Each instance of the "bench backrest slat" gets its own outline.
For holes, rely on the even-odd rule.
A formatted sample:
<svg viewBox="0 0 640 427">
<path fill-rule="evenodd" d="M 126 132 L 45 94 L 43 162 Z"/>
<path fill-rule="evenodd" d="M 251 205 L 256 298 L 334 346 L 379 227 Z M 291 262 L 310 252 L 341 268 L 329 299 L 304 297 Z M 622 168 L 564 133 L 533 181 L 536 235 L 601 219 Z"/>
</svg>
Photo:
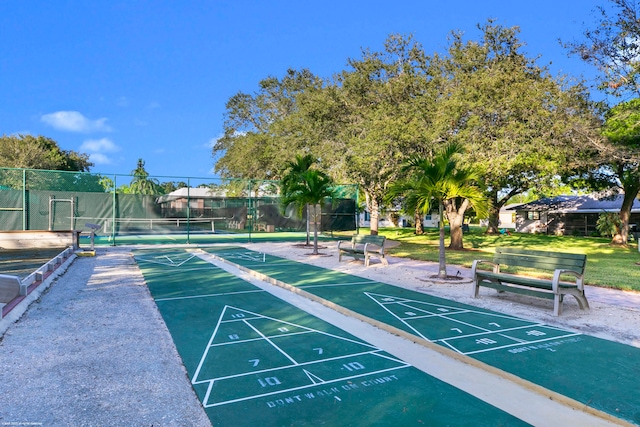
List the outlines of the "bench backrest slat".
<svg viewBox="0 0 640 427">
<path fill-rule="evenodd" d="M 359 244 L 370 243 L 378 246 L 382 246 L 385 241 L 385 236 L 375 235 L 357 234 L 353 236 L 352 241 L 353 244 Z"/>
<path fill-rule="evenodd" d="M 524 267 L 546 270 L 564 269 L 576 271 L 580 274 L 584 274 L 586 263 L 586 255 L 582 254 L 573 254 L 542 251 L 531 251 L 522 249 L 506 248 L 497 248 L 494 258 L 494 262 L 505 265 Z"/>
</svg>

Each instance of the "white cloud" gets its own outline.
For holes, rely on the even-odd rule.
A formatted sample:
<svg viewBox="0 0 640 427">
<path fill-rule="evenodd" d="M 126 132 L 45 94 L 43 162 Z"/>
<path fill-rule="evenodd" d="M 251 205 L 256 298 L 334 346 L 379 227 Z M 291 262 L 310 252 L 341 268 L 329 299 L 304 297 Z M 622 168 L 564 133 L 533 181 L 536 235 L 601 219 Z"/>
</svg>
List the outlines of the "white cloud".
<svg viewBox="0 0 640 427">
<path fill-rule="evenodd" d="M 89 156 L 90 161 L 97 165 L 106 164 L 110 164 L 114 163 L 112 161 L 107 155 L 99 153 L 91 153 Z"/>
<path fill-rule="evenodd" d="M 115 144 L 108 138 L 102 138 L 100 139 L 93 139 L 85 140 L 80 147 L 80 151 L 86 151 L 90 153 L 103 152 L 115 152 L 120 150 L 120 147 Z"/>
<path fill-rule="evenodd" d="M 75 111 L 59 111 L 52 113 L 43 115 L 40 120 L 58 130 L 77 132 L 108 132 L 112 129 L 106 124 L 107 118 L 102 118 L 94 120 L 89 119 L 79 112 Z"/>
<path fill-rule="evenodd" d="M 80 151 L 89 154 L 90 161 L 97 165 L 104 164 L 111 164 L 113 163 L 108 154 L 120 151 L 120 147 L 108 138 L 102 138 L 100 139 L 93 139 L 85 140 L 80 147 Z"/>
</svg>

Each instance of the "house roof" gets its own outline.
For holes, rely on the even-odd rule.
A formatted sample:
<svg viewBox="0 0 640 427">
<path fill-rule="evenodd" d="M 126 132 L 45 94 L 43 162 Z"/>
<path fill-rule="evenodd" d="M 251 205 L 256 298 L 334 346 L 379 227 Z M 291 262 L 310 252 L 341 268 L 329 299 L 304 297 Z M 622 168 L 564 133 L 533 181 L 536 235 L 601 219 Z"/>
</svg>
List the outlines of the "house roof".
<svg viewBox="0 0 640 427">
<path fill-rule="evenodd" d="M 532 202 L 509 208 L 509 210 L 526 211 L 544 211 L 562 213 L 572 212 L 587 213 L 599 213 L 605 211 L 619 211 L 622 205 L 623 195 L 605 195 L 593 193 L 593 194 L 576 196 L 572 195 L 557 196 L 552 198 L 545 198 Z M 640 200 L 636 199 L 632 207 L 632 212 L 640 212 Z"/>
<path fill-rule="evenodd" d="M 196 188 L 194 187 L 190 188 L 184 187 L 176 190 L 167 194 L 158 197 L 157 202 L 162 203 L 169 201 L 188 197 L 192 199 L 198 198 L 199 199 L 216 197 L 220 197 L 224 196 L 224 193 L 219 191 L 214 191 L 209 188 Z"/>
</svg>

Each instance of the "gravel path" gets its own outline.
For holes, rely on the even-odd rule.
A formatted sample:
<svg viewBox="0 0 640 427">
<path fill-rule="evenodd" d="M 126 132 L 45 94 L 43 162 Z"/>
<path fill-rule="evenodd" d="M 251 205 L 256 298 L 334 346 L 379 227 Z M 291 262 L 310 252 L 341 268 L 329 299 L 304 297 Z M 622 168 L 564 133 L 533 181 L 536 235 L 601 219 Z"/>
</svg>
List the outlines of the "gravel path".
<svg viewBox="0 0 640 427">
<path fill-rule="evenodd" d="M 210 422 L 195 395 L 167 330 L 128 250 L 111 248 L 98 250 L 97 257 L 77 257 L 62 278 L 55 281 L 37 303 L 32 305 L 21 319 L 9 327 L 0 342 L 0 425 L 85 426 L 210 426 Z"/>
</svg>

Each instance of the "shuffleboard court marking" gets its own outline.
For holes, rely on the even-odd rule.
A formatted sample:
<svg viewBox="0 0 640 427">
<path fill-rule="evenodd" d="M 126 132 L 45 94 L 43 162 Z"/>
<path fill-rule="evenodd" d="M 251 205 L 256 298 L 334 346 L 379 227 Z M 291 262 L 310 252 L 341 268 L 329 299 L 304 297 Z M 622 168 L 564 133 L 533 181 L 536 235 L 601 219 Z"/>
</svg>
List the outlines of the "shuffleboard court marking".
<svg viewBox="0 0 640 427">
<path fill-rule="evenodd" d="M 330 283 L 315 285 L 302 285 L 298 288 L 305 289 L 327 287 L 334 287 L 351 286 L 367 284 L 373 284 L 377 283 L 377 282 L 370 280 L 365 280 L 363 281 L 357 281 L 345 283 Z"/>
<path fill-rule="evenodd" d="M 151 255 L 137 255 L 135 259 L 145 262 L 157 264 L 170 267 L 180 267 L 187 262 L 197 256 L 189 253 L 182 252 L 182 253 L 163 254 Z"/>
<path fill-rule="evenodd" d="M 237 250 L 233 250 L 235 251 L 223 252 L 222 251 L 221 256 L 231 259 L 236 259 L 248 261 L 266 263 L 266 253 L 262 253 L 253 251 L 243 250 L 245 251 Z"/>
<path fill-rule="evenodd" d="M 564 340 L 568 338 L 580 336 L 582 334 L 568 332 L 536 322 L 529 322 L 512 316 L 500 315 L 440 304 L 436 304 L 397 296 L 363 292 L 366 296 L 370 298 L 386 311 L 423 339 L 436 343 L 440 343 L 461 354 L 468 355 L 525 345 L 535 345 L 539 343 L 554 340 Z M 429 330 L 442 328 L 442 322 L 452 332 L 457 333 L 435 339 L 428 336 Z M 432 327 L 427 329 L 419 326 L 420 320 L 429 319 Z M 459 317 L 472 314 L 475 322 L 467 321 Z M 502 327 L 502 321 L 508 321 L 517 325 L 509 327 Z M 478 322 L 478 318 L 488 320 L 483 324 Z"/>
<path fill-rule="evenodd" d="M 239 291 L 231 292 L 226 292 L 211 294 L 206 294 L 183 296 L 178 297 L 158 298 L 154 298 L 154 301 L 158 302 L 167 301 L 186 300 L 191 299 L 208 298 L 212 298 L 223 296 L 237 295 L 244 294 L 257 293 L 261 293 L 265 291 L 258 289 L 256 290 Z"/>
<path fill-rule="evenodd" d="M 192 378 L 192 385 L 206 384 L 207 388 L 202 405 L 207 408 L 301 390 L 376 374 L 383 374 L 410 367 L 406 362 L 386 354 L 380 349 L 365 342 L 310 328 L 280 319 L 256 313 L 225 304 Z M 217 358 L 226 353 L 235 355 L 233 364 L 216 363 Z M 306 348 L 298 348 L 303 335 Z M 238 360 L 237 354 L 241 354 L 248 359 L 244 361 Z"/>
</svg>

